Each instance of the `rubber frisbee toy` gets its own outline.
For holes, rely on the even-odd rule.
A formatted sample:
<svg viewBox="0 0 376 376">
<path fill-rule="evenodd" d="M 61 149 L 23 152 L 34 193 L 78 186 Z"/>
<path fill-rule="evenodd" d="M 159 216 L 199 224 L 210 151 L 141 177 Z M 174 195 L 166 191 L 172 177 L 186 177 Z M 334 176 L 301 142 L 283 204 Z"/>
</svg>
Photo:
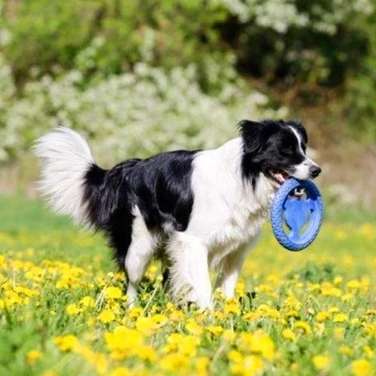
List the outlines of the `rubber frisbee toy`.
<svg viewBox="0 0 376 376">
<path fill-rule="evenodd" d="M 291 251 L 299 251 L 309 246 L 315 239 L 320 229 L 323 218 L 323 206 L 321 194 L 316 185 L 312 181 L 300 180 L 289 178 L 278 190 L 272 204 L 270 217 L 273 231 L 276 238 L 282 246 Z M 300 190 L 300 194 L 296 195 L 297 189 Z"/>
</svg>

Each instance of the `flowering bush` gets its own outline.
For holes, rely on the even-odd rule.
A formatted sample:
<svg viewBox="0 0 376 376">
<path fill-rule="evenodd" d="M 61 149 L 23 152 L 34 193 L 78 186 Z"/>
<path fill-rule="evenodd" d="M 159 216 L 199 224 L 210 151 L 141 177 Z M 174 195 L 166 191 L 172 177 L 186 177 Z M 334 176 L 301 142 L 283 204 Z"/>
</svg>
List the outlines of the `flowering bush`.
<svg viewBox="0 0 376 376">
<path fill-rule="evenodd" d="M 0 120 L 0 157 L 2 161 L 9 159 L 27 149 L 34 139 L 50 128 L 59 124 L 63 124 L 81 131 L 93 141 L 93 145 L 102 160 L 112 162 L 127 157 L 144 157 L 163 150 L 185 148 L 208 148 L 217 146 L 222 142 L 237 135 L 236 123 L 243 118 L 282 117 L 286 115 L 286 109 L 275 111 L 262 109 L 268 102 L 268 98 L 256 91 L 249 93 L 233 84 L 224 85 L 216 97 L 203 94 L 197 82 L 197 69 L 193 66 L 186 68 L 175 68 L 167 72 L 162 68 L 151 67 L 147 64 L 140 63 L 135 66 L 134 72 L 110 77 L 88 86 L 83 85 L 83 75 L 78 71 L 71 71 L 56 79 L 46 75 L 40 80 L 26 84 L 21 99 L 12 98 L 12 81 L 7 75 L 7 88 L 0 93 L 0 105 L 4 103 Z M 3 62 L 0 72 L 11 72 Z M 213 62 L 212 69 L 214 73 L 216 67 Z"/>
<path fill-rule="evenodd" d="M 214 146 L 234 133 L 234 124 L 243 117 L 280 116 L 280 112 L 264 112 L 259 104 L 268 100 L 244 85 L 238 72 L 261 78 L 269 84 L 282 83 L 284 87 L 295 86 L 301 95 L 308 86 L 308 102 L 314 97 L 318 86 L 326 87 L 354 81 L 351 77 L 358 74 L 349 109 L 349 119 L 361 119 L 367 135 L 374 136 L 372 125 L 372 82 L 368 73 L 362 74 L 366 59 L 374 48 L 375 12 L 372 0 L 324 0 L 319 3 L 294 0 L 218 0 L 186 2 L 139 0 L 54 2 L 44 0 L 7 2 L 0 0 L 0 162 L 17 158 L 42 131 L 62 121 L 87 133 L 95 142 L 113 150 L 116 157 L 145 155 L 168 148 Z M 360 91 L 368 95 L 356 95 Z"/>
</svg>

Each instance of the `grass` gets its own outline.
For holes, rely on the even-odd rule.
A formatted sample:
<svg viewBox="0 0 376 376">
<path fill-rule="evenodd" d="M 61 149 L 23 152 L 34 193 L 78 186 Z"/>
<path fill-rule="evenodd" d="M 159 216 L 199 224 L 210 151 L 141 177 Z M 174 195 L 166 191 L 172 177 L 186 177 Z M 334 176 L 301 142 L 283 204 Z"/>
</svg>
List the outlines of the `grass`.
<svg viewBox="0 0 376 376">
<path fill-rule="evenodd" d="M 309 249 L 298 253 L 287 252 L 277 244 L 267 225 L 260 243 L 248 258 L 237 288 L 236 299 L 227 301 L 216 291 L 215 312 L 202 312 L 193 307 L 179 307 L 171 303 L 162 286 L 157 263 L 150 267 L 141 288 L 138 307 L 129 309 L 123 291 L 123 276 L 117 273 L 103 238 L 73 227 L 68 219 L 51 215 L 40 202 L 17 198 L 1 197 L 0 202 L 0 370 L 0 375 L 108 375 L 112 376 L 153 374 L 158 375 L 180 374 L 187 375 L 374 375 L 376 367 L 375 350 L 376 341 L 375 260 L 376 221 L 366 213 L 349 213 L 342 209 L 329 209 L 328 217 L 318 238 Z"/>
</svg>

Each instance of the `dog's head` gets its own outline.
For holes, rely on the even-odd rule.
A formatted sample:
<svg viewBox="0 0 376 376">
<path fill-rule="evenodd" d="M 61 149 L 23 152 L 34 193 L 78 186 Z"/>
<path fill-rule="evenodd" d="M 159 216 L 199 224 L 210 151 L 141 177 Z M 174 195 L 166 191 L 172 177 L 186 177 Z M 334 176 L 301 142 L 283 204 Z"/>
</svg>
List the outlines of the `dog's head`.
<svg viewBox="0 0 376 376">
<path fill-rule="evenodd" d="M 321 168 L 314 162 L 306 156 L 306 145 L 308 141 L 307 133 L 302 124 L 298 121 L 266 120 L 259 122 L 244 120 L 239 123 L 240 132 L 243 140 L 243 154 L 242 167 L 244 176 L 250 178 L 262 173 L 277 186 L 281 185 L 284 181 L 291 177 L 304 180 L 316 178 L 321 173 Z"/>
</svg>

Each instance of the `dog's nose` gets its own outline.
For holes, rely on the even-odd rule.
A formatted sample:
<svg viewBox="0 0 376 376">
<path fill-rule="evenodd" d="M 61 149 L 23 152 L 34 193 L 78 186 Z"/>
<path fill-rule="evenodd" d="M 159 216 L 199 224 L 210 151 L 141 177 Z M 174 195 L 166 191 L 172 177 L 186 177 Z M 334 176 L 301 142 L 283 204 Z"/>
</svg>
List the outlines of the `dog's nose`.
<svg viewBox="0 0 376 376">
<path fill-rule="evenodd" d="M 316 178 L 321 172 L 322 170 L 319 166 L 315 165 L 313 167 L 312 165 L 309 169 L 310 174 L 312 178 Z"/>
</svg>

